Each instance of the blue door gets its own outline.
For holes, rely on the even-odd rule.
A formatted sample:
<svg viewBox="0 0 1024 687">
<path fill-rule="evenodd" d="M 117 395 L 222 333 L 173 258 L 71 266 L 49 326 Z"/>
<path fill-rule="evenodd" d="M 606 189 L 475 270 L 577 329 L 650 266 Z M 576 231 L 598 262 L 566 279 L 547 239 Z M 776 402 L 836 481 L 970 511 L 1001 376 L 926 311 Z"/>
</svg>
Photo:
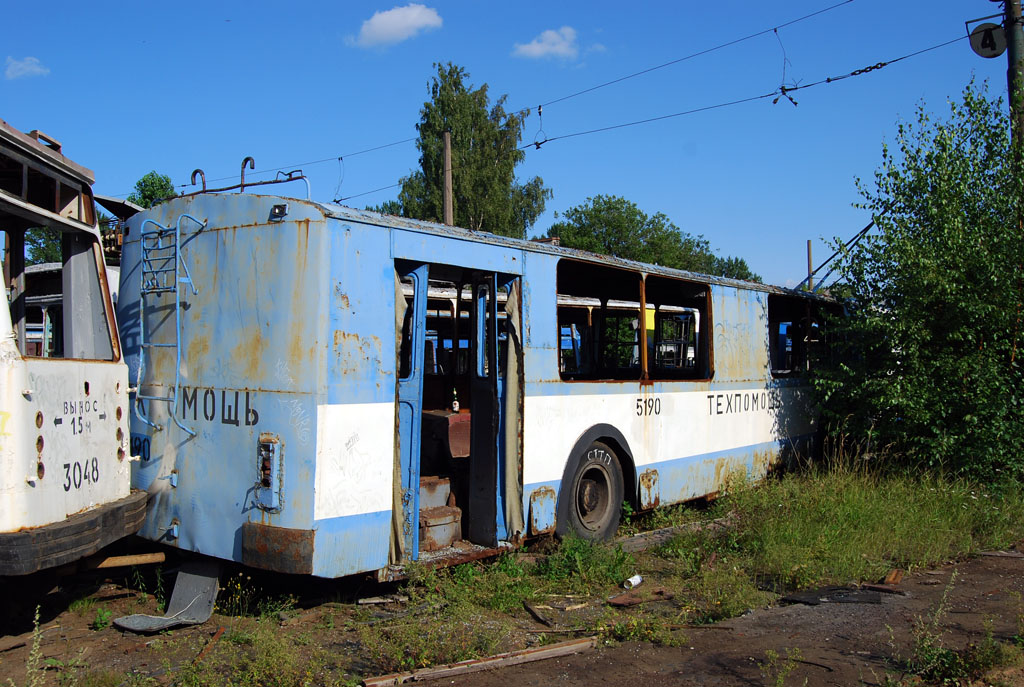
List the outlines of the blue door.
<svg viewBox="0 0 1024 687">
<path fill-rule="evenodd" d="M 411 285 L 411 296 L 396 292 L 396 299 L 404 298 L 406 307 L 401 332 L 397 391 L 398 401 L 398 433 L 401 479 L 402 519 L 401 527 L 405 560 L 416 560 L 419 556 L 419 496 L 420 474 L 421 416 L 423 406 L 423 387 L 426 311 L 428 280 L 428 265 L 396 260 L 396 270 L 406 292 Z M 396 308 L 401 308 L 403 303 L 396 303 Z"/>
</svg>

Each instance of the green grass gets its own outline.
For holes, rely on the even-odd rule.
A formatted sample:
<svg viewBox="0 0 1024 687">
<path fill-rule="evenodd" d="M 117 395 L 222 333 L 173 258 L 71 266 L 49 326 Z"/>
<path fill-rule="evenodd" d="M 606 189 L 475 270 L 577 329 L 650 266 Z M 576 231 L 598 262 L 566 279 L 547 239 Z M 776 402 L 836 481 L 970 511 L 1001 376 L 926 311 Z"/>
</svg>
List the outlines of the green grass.
<svg viewBox="0 0 1024 687">
<path fill-rule="evenodd" d="M 936 684 L 943 685 L 971 685 L 996 668 L 1018 665 L 1022 662 L 1022 649 L 1014 643 L 1001 642 L 994 637 L 991 620 L 985 622 L 985 634 L 979 641 L 970 643 L 962 649 L 954 649 L 947 646 L 944 640 L 945 630 L 942 623 L 948 611 L 948 596 L 956 583 L 957 575 L 955 570 L 940 600 L 927 616 L 915 618 L 911 631 L 912 643 L 910 656 L 903 658 L 897 654 L 896 663 L 903 673 L 898 678 L 892 675 L 888 676 L 888 685 Z"/>
<path fill-rule="evenodd" d="M 184 687 L 245 686 L 296 687 L 312 684 L 323 685 L 341 685 L 346 683 L 342 671 L 336 669 L 332 655 L 325 648 L 300 646 L 286 633 L 282 633 L 276 623 L 266 619 L 245 619 L 246 628 L 233 630 L 229 641 L 217 643 L 202 662 L 190 662 L 175 671 L 176 683 Z"/>
<path fill-rule="evenodd" d="M 266 595 L 260 587 L 252 580 L 251 576 L 244 573 L 239 573 L 230 577 L 218 594 L 215 609 L 219 614 L 236 617 L 272 617 L 284 612 L 294 610 L 297 599 L 292 595 Z"/>
<path fill-rule="evenodd" d="M 636 562 L 633 556 L 622 551 L 621 547 L 598 544 L 574 537 L 567 537 L 560 544 L 556 550 L 536 565 L 534 574 L 547 581 L 559 583 L 560 590 L 575 593 L 593 593 L 597 590 L 620 583 L 634 574 Z"/>
<path fill-rule="evenodd" d="M 1004 547 L 1024 536 L 1024 490 L 987 491 L 962 481 L 947 481 L 932 477 L 878 476 L 859 471 L 832 469 L 768 481 L 755 487 L 741 485 L 719 506 L 735 514 L 735 530 L 703 545 L 727 550 L 728 555 L 741 558 L 750 572 L 784 580 L 792 587 L 877 579 L 893 568 L 910 569 L 938 564 L 979 550 Z"/>
<path fill-rule="evenodd" d="M 688 625 L 714 622 L 775 603 L 779 590 L 879 579 L 893 568 L 914 568 L 961 558 L 979 550 L 1004 547 L 1024 536 L 1024 488 L 985 491 L 964 482 L 836 468 L 806 471 L 754 485 L 736 484 L 711 507 L 676 506 L 649 513 L 630 513 L 624 531 L 688 525 L 658 549 L 632 554 L 613 544 L 597 544 L 575 538 L 535 543 L 529 553 L 509 552 L 488 563 L 469 563 L 445 570 L 413 565 L 399 590 L 409 601 L 375 607 L 335 604 L 311 625 L 292 633 L 278 627 L 278 613 L 295 607 L 292 597 L 267 597 L 245 573 L 230 577 L 218 600 L 218 612 L 233 617 L 227 632 L 199 663 L 180 663 L 197 655 L 204 644 L 162 651 L 182 667 L 178 682 L 183 686 L 353 684 L 361 677 L 476 658 L 592 633 L 606 642 L 643 641 L 672 646 L 684 642 Z M 942 645 L 937 623 L 929 619 L 914 626 L 912 655 L 899 663 L 906 675 L 954 682 L 1006 663 L 1021 652 L 1018 647 L 981 638 L 967 649 L 952 651 Z M 607 598 L 622 592 L 621 582 L 635 573 L 644 576 L 641 592 L 664 586 L 674 598 L 619 609 L 607 606 Z M 798 655 L 768 655 L 761 666 L 769 683 L 788 683 Z M 86 618 L 100 612 L 89 598 L 74 602 L 71 608 Z M 549 631 L 526 611 L 525 601 L 557 622 Z M 1018 642 L 1024 645 L 1024 611 L 1018 620 Z M 726 525 L 700 527 L 721 517 Z"/>
</svg>

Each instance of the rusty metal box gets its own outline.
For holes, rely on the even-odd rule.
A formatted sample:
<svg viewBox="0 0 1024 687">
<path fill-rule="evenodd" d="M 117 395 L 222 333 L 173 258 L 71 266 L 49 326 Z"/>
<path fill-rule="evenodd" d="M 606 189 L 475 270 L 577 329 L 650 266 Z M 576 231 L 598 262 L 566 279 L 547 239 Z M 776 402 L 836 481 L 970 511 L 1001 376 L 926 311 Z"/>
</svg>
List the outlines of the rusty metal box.
<svg viewBox="0 0 1024 687">
<path fill-rule="evenodd" d="M 461 540 L 461 508 L 449 506 L 441 506 L 427 509 L 421 509 L 420 514 L 419 547 L 420 551 L 436 551 L 450 546 L 456 541 Z"/>
</svg>

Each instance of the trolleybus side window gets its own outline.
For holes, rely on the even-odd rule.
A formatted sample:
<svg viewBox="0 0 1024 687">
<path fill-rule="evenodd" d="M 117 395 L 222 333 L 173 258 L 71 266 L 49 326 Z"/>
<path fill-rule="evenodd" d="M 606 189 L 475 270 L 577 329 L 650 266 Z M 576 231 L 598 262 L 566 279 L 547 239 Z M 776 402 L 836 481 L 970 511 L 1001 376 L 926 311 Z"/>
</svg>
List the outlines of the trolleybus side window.
<svg viewBox="0 0 1024 687">
<path fill-rule="evenodd" d="M 562 259 L 558 268 L 558 294 L 559 364 L 562 378 L 572 380 L 628 379 L 708 379 L 711 375 L 708 329 L 709 287 L 705 284 L 657 276 L 644 277 L 638 272 Z"/>
<path fill-rule="evenodd" d="M 584 380 L 612 379 L 617 380 L 641 379 L 642 374 L 643 334 L 640 307 L 642 276 L 637 272 L 570 260 L 560 260 L 557 270 L 557 284 L 560 372 L 563 379 Z"/>
<path fill-rule="evenodd" d="M 648 355 L 648 378 L 656 380 L 689 379 L 706 379 L 711 377 L 708 327 L 709 287 L 705 284 L 657 276 L 647 276 L 644 285 Z"/>
<path fill-rule="evenodd" d="M 768 295 L 768 349 L 772 376 L 783 376 L 800 373 L 806 370 L 812 357 L 807 354 L 823 341 L 819 314 L 814 306 L 804 299 L 775 295 Z"/>
</svg>

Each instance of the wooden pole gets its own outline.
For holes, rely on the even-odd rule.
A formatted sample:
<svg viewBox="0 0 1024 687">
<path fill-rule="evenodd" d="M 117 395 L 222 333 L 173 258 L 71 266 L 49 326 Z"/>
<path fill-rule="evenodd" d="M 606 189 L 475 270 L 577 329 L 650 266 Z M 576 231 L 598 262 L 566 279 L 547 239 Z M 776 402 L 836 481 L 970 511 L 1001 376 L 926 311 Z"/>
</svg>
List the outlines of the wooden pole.
<svg viewBox="0 0 1024 687">
<path fill-rule="evenodd" d="M 813 291 L 813 271 L 812 248 L 812 240 L 808 239 L 807 242 L 807 267 L 808 271 L 807 288 L 808 291 Z"/>
<path fill-rule="evenodd" d="M 1010 104 L 1012 136 L 1015 143 L 1020 144 L 1024 131 L 1024 87 L 1022 87 L 1022 62 L 1024 62 L 1024 37 L 1021 25 L 1021 0 L 1006 0 L 1005 5 L 1005 17 L 1004 28 L 1007 46 L 1008 68 L 1007 72 L 1008 92 Z"/>
<path fill-rule="evenodd" d="M 443 139 L 444 145 L 444 177 L 443 200 L 444 224 L 449 225 L 454 225 L 453 212 L 453 193 L 451 155 L 451 139 L 449 131 L 445 131 Z"/>
</svg>

